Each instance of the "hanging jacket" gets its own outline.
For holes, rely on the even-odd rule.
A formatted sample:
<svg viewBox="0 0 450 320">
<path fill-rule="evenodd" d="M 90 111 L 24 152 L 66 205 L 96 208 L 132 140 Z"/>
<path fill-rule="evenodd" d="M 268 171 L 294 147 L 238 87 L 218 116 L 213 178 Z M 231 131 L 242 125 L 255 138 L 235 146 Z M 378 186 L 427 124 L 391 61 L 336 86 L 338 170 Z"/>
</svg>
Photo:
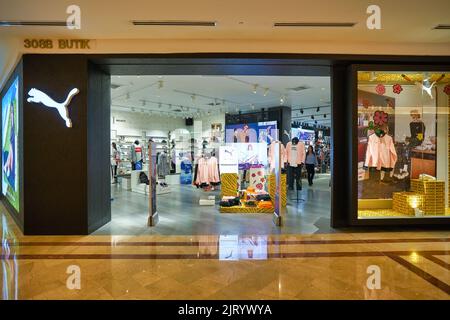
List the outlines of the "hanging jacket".
<svg viewBox="0 0 450 320">
<path fill-rule="evenodd" d="M 204 183 L 209 184 L 209 170 L 208 166 L 207 159 L 203 158 L 199 158 L 198 161 L 197 166 L 198 164 L 197 171 L 197 175 L 195 183 L 198 185 L 200 185 Z"/>
<path fill-rule="evenodd" d="M 218 166 L 218 160 L 217 158 L 213 156 L 207 160 L 208 172 L 208 179 L 210 183 L 216 183 L 220 182 Z"/>
<path fill-rule="evenodd" d="M 386 134 L 382 137 L 379 137 L 375 134 L 371 134 L 368 139 L 368 143 L 366 152 L 365 167 L 374 167 L 378 170 L 385 169 L 390 169 L 394 168 L 397 160 L 397 155 L 392 137 Z"/>
<path fill-rule="evenodd" d="M 168 156 L 165 152 L 161 153 L 160 153 L 157 159 L 157 172 L 158 176 L 164 177 L 170 173 L 169 165 Z"/>
<path fill-rule="evenodd" d="M 296 146 L 297 148 L 296 153 L 297 151 L 296 161 L 295 165 L 299 165 L 305 162 L 306 151 L 305 150 L 305 145 L 304 143 L 300 141 Z M 287 161 L 285 162 L 289 162 L 290 166 L 294 164 L 290 163 L 292 148 L 292 143 L 291 141 L 287 143 L 286 148 L 286 153 Z"/>
</svg>

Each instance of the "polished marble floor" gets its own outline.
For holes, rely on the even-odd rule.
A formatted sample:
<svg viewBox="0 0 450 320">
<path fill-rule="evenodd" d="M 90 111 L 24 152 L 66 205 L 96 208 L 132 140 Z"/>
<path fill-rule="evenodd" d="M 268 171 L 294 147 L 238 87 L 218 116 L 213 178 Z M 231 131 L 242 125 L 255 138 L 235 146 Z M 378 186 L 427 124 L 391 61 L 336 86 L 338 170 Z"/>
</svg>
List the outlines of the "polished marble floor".
<svg viewBox="0 0 450 320">
<path fill-rule="evenodd" d="M 190 185 L 171 185 L 172 193 L 157 196 L 157 205 L 160 221 L 156 226 L 151 228 L 147 227 L 148 205 L 148 197 L 142 194 L 124 190 L 118 185 L 112 186 L 112 221 L 95 232 L 98 235 L 144 235 L 159 234 L 163 235 L 228 234 L 293 234 L 328 233 L 333 231 L 330 227 L 331 202 L 329 182 L 330 174 L 318 174 L 312 187 L 308 186 L 304 179 L 303 183 L 304 187 L 298 195 L 298 202 L 296 192 L 288 192 L 288 205 L 283 217 L 284 221 L 282 228 L 274 226 L 271 214 L 227 214 L 218 212 L 218 204 L 221 191 L 205 192 Z M 199 199 L 210 195 L 216 195 L 216 206 L 199 206 Z"/>
<path fill-rule="evenodd" d="M 216 235 L 176 236 L 154 235 L 124 236 L 95 235 L 87 236 L 23 236 L 4 209 L 0 207 L 2 238 L 0 278 L 1 299 L 237 299 L 428 299 L 433 300 L 450 299 L 450 234 L 448 230 L 437 231 L 372 232 L 295 235 Z M 379 267 L 380 274 L 380 289 L 375 289 L 367 285 L 370 275 L 367 271 L 374 266 Z M 66 272 L 75 266 L 79 271 L 80 289 L 70 289 L 74 275 Z"/>
</svg>

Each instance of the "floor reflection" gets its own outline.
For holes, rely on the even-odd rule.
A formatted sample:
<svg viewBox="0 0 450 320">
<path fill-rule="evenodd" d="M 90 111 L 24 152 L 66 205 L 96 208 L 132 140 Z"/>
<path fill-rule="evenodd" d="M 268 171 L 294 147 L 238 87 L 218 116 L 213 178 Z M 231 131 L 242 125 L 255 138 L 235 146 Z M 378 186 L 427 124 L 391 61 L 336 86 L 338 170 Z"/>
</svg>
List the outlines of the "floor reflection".
<svg viewBox="0 0 450 320">
<path fill-rule="evenodd" d="M 238 260 L 266 260 L 268 257 L 267 236 L 249 236 L 227 235 L 221 235 L 219 238 L 219 260 L 237 261 Z"/>
<path fill-rule="evenodd" d="M 5 215 L 2 215 L 2 253 L 1 257 L 2 267 L 2 300 L 18 300 L 18 277 L 19 269 L 17 260 L 15 256 L 15 251 L 16 246 L 13 245 L 16 240 L 14 234 L 9 230 Z"/>
</svg>

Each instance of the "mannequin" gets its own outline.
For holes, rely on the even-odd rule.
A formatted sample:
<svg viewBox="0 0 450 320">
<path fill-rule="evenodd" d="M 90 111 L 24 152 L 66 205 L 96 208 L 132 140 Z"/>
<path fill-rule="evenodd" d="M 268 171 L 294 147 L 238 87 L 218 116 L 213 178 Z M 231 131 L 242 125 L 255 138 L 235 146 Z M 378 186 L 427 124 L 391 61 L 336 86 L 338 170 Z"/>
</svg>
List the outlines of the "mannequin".
<svg viewBox="0 0 450 320">
<path fill-rule="evenodd" d="M 131 158 L 132 170 L 137 170 L 136 166 L 137 167 L 141 169 L 139 169 L 140 171 L 142 169 L 143 157 L 143 149 L 138 140 L 137 139 L 131 147 Z"/>
<path fill-rule="evenodd" d="M 298 191 L 302 189 L 301 177 L 301 173 L 305 160 L 306 153 L 305 150 L 305 144 L 296 137 L 294 137 L 291 141 L 287 143 L 286 148 L 286 153 L 288 180 L 288 186 L 289 190 L 293 190 L 293 186 L 294 178 L 296 181 L 296 187 Z"/>
</svg>

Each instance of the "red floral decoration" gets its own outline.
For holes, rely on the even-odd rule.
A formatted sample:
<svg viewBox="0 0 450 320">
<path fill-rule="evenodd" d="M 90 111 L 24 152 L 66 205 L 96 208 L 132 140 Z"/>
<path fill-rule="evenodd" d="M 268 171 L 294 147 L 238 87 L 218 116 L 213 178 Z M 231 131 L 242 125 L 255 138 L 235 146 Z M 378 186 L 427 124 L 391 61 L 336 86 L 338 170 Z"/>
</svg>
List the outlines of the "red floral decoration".
<svg viewBox="0 0 450 320">
<path fill-rule="evenodd" d="M 382 126 L 384 124 L 388 122 L 388 114 L 382 111 L 375 111 L 373 119 L 374 120 L 374 124 L 378 126 Z"/>
<path fill-rule="evenodd" d="M 260 190 L 263 189 L 263 184 L 259 183 L 257 185 L 256 183 L 256 188 Z"/>
<path fill-rule="evenodd" d="M 397 94 L 400 94 L 403 89 L 401 85 L 400 84 L 397 84 L 393 85 L 393 92 Z"/>
<path fill-rule="evenodd" d="M 384 85 L 382 84 L 378 84 L 375 89 L 378 94 L 380 95 L 384 95 L 386 91 L 386 89 Z"/>
<path fill-rule="evenodd" d="M 446 93 L 448 95 L 450 95 L 450 84 L 447 84 L 444 88 L 443 90 L 445 94 Z"/>
</svg>

